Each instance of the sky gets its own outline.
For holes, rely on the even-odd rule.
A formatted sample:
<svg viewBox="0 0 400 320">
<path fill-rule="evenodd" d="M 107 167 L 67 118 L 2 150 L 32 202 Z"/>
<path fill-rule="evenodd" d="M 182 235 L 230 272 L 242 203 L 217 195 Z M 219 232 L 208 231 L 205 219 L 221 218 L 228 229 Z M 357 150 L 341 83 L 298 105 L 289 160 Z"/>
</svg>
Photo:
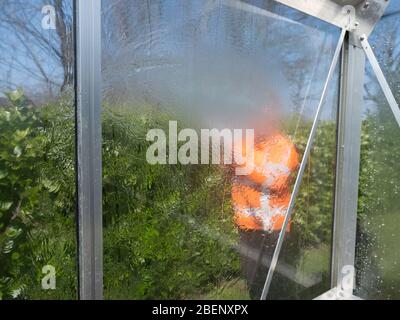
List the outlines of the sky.
<svg viewBox="0 0 400 320">
<path fill-rule="evenodd" d="M 140 12 L 134 5 L 145 2 L 126 0 L 103 0 L 103 14 L 104 28 L 112 28 L 116 22 L 113 10 L 121 5 L 130 10 L 131 30 L 136 36 L 130 42 L 117 33 L 112 40 L 103 38 L 103 90 L 105 99 L 111 96 L 115 103 L 154 103 L 180 112 L 195 119 L 203 118 L 215 125 L 223 125 L 230 121 L 242 121 L 246 114 L 257 111 L 274 102 L 287 112 L 302 112 L 307 119 L 313 116 L 317 105 L 339 35 L 339 30 L 317 19 L 307 16 L 279 4 L 272 13 L 261 9 L 262 0 L 249 1 L 257 6 L 242 5 L 237 1 L 219 0 L 211 10 L 205 6 L 205 1 L 193 0 L 189 9 L 185 0 L 162 1 L 163 14 L 156 18 L 158 8 L 153 0 L 151 8 Z M 10 79 L 17 86 L 25 87 L 27 91 L 41 91 L 44 83 L 15 65 L 15 59 L 38 72 L 24 45 L 28 45 L 37 55 L 42 65 L 56 83 L 61 83 L 63 70 L 54 58 L 39 50 L 34 41 L 23 44 L 11 31 L 5 29 L 0 18 L 0 43 L 13 44 L 8 50 L 0 50 L 0 56 L 4 62 L 0 64 L 0 82 Z M 15 12 L 19 17 L 22 13 L 43 36 L 57 41 L 54 30 L 42 30 L 41 25 L 42 15 L 41 8 L 47 0 L 26 0 L 23 12 Z M 338 72 L 329 91 L 323 117 L 328 119 L 334 117 L 337 100 Z M 379 33 L 374 33 L 371 38 L 372 43 L 378 38 L 388 23 L 399 16 L 394 16 L 383 20 L 377 27 Z M 392 0 L 386 12 L 393 13 L 400 9 L 400 1 Z M 152 18 L 153 29 L 149 31 L 146 22 Z M 208 28 L 206 32 L 199 31 L 205 23 Z M 7 7 L 1 6 L 0 13 L 4 14 Z M 278 99 L 270 96 L 272 91 Z M 259 33 L 266 27 L 264 35 Z M 147 43 L 140 47 L 140 41 Z M 385 48 L 377 48 L 378 53 Z"/>
<path fill-rule="evenodd" d="M 302 110 L 305 117 L 313 118 L 339 35 L 339 30 L 317 19 L 307 18 L 291 9 L 283 6 L 277 6 L 274 13 L 246 5 L 236 5 L 236 1 L 215 1 L 216 5 L 211 8 L 204 7 L 204 1 L 193 1 L 191 9 L 186 7 L 184 1 L 165 2 L 162 10 L 163 14 L 150 30 L 145 21 L 138 24 L 134 24 L 141 19 L 132 12 L 132 22 L 127 33 L 140 33 L 139 40 L 152 43 L 133 50 L 135 42 L 116 36 L 107 43 L 107 50 L 103 50 L 103 78 L 105 97 L 123 104 L 141 104 L 147 101 L 186 115 L 190 118 L 207 120 L 210 126 L 225 126 L 232 122 L 244 123 L 248 114 L 256 114 L 268 104 L 275 103 L 276 108 L 280 108 L 287 112 Z M 104 21 L 112 21 L 113 10 L 117 11 L 119 7 L 110 5 L 103 10 Z M 337 92 L 335 88 L 329 92 L 328 100 L 333 101 Z M 334 113 L 331 108 L 326 108 L 325 117 L 332 117 Z M 201 32 L 201 27 L 205 24 L 208 32 Z M 129 1 L 120 1 L 119 5 L 125 6 Z M 159 7 L 152 7 L 150 11 L 159 11 Z M 272 91 L 278 99 L 271 98 Z M 109 38 L 103 37 L 104 44 Z M 301 96 L 294 99 L 295 93 Z"/>
<path fill-rule="evenodd" d="M 45 15 L 42 12 L 42 7 L 50 2 L 47 0 L 29 0 L 25 1 L 3 0 L 0 10 L 0 91 L 10 90 L 18 86 L 21 86 L 31 93 L 41 94 L 41 92 L 46 85 L 41 75 L 40 68 L 48 75 L 50 79 L 56 83 L 62 83 L 63 71 L 59 62 L 53 51 L 43 49 L 37 40 L 26 32 L 22 32 L 17 22 L 23 23 L 25 27 L 29 28 L 35 32 L 38 38 L 42 37 L 59 48 L 60 43 L 55 30 L 46 30 L 42 28 L 42 20 Z M 70 10 L 72 10 L 72 0 L 65 0 L 69 5 Z M 15 32 L 16 29 L 21 31 L 18 33 Z"/>
</svg>

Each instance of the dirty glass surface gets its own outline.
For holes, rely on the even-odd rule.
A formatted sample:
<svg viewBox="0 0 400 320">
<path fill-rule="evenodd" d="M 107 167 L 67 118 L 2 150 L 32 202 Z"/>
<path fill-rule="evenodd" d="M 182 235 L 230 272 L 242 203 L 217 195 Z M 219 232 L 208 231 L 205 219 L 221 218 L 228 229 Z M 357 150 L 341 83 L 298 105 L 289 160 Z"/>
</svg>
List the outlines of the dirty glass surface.
<svg viewBox="0 0 400 320">
<path fill-rule="evenodd" d="M 339 30 L 271 1 L 116 1 L 104 0 L 102 4 L 103 151 L 104 277 L 105 298 L 150 299 L 154 298 L 213 299 L 258 299 L 276 240 L 276 233 L 263 233 L 268 246 L 260 256 L 260 240 L 256 234 L 256 245 L 251 247 L 235 224 L 232 196 L 232 185 L 236 178 L 234 163 L 210 164 L 201 157 L 200 142 L 192 149 L 180 149 L 185 142 L 201 139 L 201 129 L 225 129 L 228 136 L 236 129 L 254 129 L 255 136 L 277 131 L 295 148 L 300 160 L 339 36 Z M 321 125 L 292 224 L 288 246 L 285 250 L 282 285 L 273 285 L 273 297 L 278 298 L 303 298 L 326 291 L 329 270 L 335 139 L 336 89 L 331 89 L 323 112 Z M 155 153 L 160 163 L 155 164 L 146 157 L 152 144 L 165 136 L 167 142 Z M 245 264 L 258 267 L 258 286 L 250 285 Z M 296 172 L 295 166 L 286 184 L 290 188 Z M 179 132 L 183 137 L 177 146 L 173 142 Z"/>
<path fill-rule="evenodd" d="M 323 105 L 325 117 L 321 120 L 307 166 L 305 171 L 293 214 L 293 221 L 292 230 L 287 234 L 283 244 L 280 256 L 267 298 L 272 299 L 312 299 L 331 288 L 331 269 L 332 231 L 334 204 L 334 190 L 336 163 L 336 119 L 339 101 L 339 86 L 340 68 L 338 65 L 329 86 L 329 92 Z M 309 122 L 303 125 L 303 132 L 296 144 L 304 148 L 307 142 L 306 137 L 309 127 Z M 337 46 L 335 37 L 330 45 Z"/>
<path fill-rule="evenodd" d="M 35 0 L 2 0 L 0 7 L 0 299 L 75 299 L 77 294 L 75 210 L 74 131 L 74 81 L 73 21 L 72 0 L 49 1 Z"/>
<path fill-rule="evenodd" d="M 367 65 L 364 96 L 365 106 L 362 136 L 358 218 L 356 256 L 356 269 L 357 281 L 356 294 L 365 299 L 400 299 L 400 294 L 400 257 L 398 246 L 400 239 L 400 226 L 399 222 L 400 212 L 400 175 L 400 149 L 399 138 L 400 130 L 369 63 Z M 400 69 L 399 58 L 400 24 L 399 5 L 398 1 L 392 1 L 387 9 L 386 14 L 378 24 L 369 40 L 395 97 L 400 102 Z"/>
</svg>

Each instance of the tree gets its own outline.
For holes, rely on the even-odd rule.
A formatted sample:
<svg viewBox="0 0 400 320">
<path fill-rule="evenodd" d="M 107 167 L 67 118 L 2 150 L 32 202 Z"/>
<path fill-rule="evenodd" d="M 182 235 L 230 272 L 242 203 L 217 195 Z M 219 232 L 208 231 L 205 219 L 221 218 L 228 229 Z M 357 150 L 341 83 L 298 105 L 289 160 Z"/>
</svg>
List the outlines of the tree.
<svg viewBox="0 0 400 320">
<path fill-rule="evenodd" d="M 32 90 L 42 94 L 47 91 L 48 97 L 53 98 L 61 91 L 65 90 L 73 85 L 74 73 L 73 15 L 72 0 L 29 1 L 17 0 L 3 0 L 0 12 L 1 47 L 0 60 L 0 69 L 6 75 L 0 78 L 0 91 L 5 91 L 19 87 L 22 76 L 24 82 L 30 84 Z M 56 30 L 43 30 L 41 21 L 43 17 L 42 11 L 43 5 L 53 5 L 56 21 Z M 18 76 L 13 76 L 16 71 Z M 46 91 L 42 89 L 44 84 Z"/>
</svg>

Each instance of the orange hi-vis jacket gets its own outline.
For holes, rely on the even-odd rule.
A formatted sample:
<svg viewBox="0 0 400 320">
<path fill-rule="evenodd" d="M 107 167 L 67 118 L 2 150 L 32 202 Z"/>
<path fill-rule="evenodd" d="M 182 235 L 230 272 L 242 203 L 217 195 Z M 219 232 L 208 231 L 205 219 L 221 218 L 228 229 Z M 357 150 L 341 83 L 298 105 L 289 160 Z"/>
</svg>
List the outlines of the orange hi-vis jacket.
<svg viewBox="0 0 400 320">
<path fill-rule="evenodd" d="M 263 230 L 268 232 L 281 230 L 289 203 L 291 194 L 290 186 L 289 182 L 291 174 L 298 166 L 298 154 L 292 142 L 287 138 L 280 134 L 276 134 L 256 144 L 254 148 L 254 169 L 251 174 L 241 176 L 237 175 L 233 181 L 232 190 L 232 198 L 235 212 L 234 219 L 238 227 L 243 230 Z M 288 226 L 286 231 L 290 231 L 290 222 Z"/>
</svg>

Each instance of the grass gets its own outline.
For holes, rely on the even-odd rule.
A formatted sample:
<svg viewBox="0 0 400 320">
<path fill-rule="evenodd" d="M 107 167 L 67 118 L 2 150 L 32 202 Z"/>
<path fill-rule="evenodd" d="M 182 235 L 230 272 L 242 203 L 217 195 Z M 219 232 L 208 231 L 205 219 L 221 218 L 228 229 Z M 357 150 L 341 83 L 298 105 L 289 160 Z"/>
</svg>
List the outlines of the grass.
<svg viewBox="0 0 400 320">
<path fill-rule="evenodd" d="M 190 299 L 207 300 L 251 300 L 248 291 L 247 286 L 244 280 L 239 278 L 236 278 L 222 283 L 218 286 L 212 290 L 204 294 L 192 297 Z"/>
</svg>

